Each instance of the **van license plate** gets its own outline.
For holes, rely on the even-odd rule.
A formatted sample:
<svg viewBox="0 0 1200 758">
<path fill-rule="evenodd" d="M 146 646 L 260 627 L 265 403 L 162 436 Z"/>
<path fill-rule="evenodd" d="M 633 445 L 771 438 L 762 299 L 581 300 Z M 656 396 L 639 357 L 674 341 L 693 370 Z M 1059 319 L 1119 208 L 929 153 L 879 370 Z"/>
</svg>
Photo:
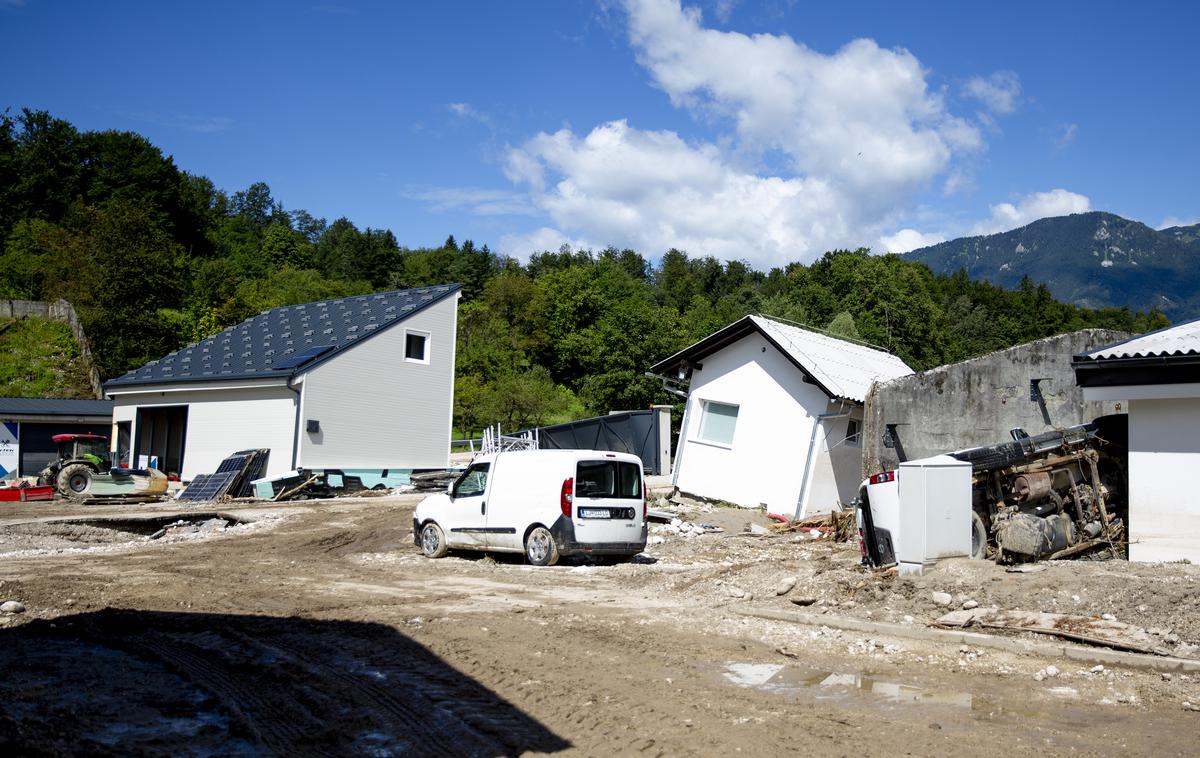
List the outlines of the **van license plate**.
<svg viewBox="0 0 1200 758">
<path fill-rule="evenodd" d="M 581 508 L 579 512 L 581 518 L 610 518 L 611 516 L 609 509 L 587 508 Z"/>
</svg>

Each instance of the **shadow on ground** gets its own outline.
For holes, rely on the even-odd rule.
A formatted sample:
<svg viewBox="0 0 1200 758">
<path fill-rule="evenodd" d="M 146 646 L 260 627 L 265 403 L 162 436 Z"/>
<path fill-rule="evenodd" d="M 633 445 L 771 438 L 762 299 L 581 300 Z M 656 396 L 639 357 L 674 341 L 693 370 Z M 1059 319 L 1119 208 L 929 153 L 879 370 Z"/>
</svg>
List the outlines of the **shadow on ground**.
<svg viewBox="0 0 1200 758">
<path fill-rule="evenodd" d="M 423 646 L 389 626 L 371 623 L 230 615 L 170 613 L 112 609 L 49 620 L 38 620 L 0 633 L 0 755 L 382 755 L 513 756 L 528 752 L 557 752 L 571 745 L 474 679 L 461 674 Z"/>
</svg>

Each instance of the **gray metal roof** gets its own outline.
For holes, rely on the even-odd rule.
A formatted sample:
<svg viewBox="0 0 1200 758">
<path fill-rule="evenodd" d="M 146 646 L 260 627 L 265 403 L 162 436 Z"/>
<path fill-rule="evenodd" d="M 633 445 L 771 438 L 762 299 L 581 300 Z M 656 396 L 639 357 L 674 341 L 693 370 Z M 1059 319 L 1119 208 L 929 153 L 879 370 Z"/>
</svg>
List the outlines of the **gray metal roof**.
<svg viewBox="0 0 1200 758">
<path fill-rule="evenodd" d="M 0 416 L 6 417 L 24 415 L 59 416 L 112 416 L 112 400 L 74 399 L 36 398 L 0 398 Z"/>
<path fill-rule="evenodd" d="M 1113 344 L 1104 346 L 1077 356 L 1075 360 L 1113 360 L 1181 356 L 1194 356 L 1200 354 L 1200 320 L 1195 320 L 1152 332 Z"/>
<path fill-rule="evenodd" d="M 833 396 L 864 402 L 873 381 L 884 382 L 914 373 L 912 369 L 897 356 L 890 353 L 760 316 L 749 316 L 761 329 L 772 337 L 774 342 L 807 370 Z"/>
<path fill-rule="evenodd" d="M 402 321 L 461 289 L 457 283 L 363 295 L 276 308 L 262 313 L 105 383 L 105 390 L 139 385 L 187 383 L 236 379 L 286 379 L 308 370 L 354 345 Z"/>
<path fill-rule="evenodd" d="M 816 332 L 762 316 L 750 315 L 733 323 L 651 367 L 651 371 L 659 374 L 670 373 L 680 366 L 697 361 L 740 340 L 756 330 L 780 350 L 792 363 L 809 377 L 832 398 L 845 398 L 862 403 L 873 381 L 887 381 L 914 373 L 900 358 L 888 352 Z"/>
</svg>

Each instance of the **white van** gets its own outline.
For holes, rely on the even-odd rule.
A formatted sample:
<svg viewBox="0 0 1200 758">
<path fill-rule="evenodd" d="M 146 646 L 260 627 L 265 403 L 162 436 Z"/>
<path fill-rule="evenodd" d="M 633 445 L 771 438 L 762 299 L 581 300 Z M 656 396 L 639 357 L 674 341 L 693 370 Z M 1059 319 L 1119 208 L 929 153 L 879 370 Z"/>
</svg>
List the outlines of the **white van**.
<svg viewBox="0 0 1200 758">
<path fill-rule="evenodd" d="M 640 458 L 626 453 L 577 450 L 537 450 L 501 452 L 478 456 L 444 494 L 431 495 L 417 506 L 413 520 L 414 540 L 428 558 L 442 558 L 450 548 L 523 553 L 532 565 L 552 565 L 562 556 L 579 554 L 630 557 L 644 550 L 647 538 L 646 518 L 647 496 Z"/>
</svg>

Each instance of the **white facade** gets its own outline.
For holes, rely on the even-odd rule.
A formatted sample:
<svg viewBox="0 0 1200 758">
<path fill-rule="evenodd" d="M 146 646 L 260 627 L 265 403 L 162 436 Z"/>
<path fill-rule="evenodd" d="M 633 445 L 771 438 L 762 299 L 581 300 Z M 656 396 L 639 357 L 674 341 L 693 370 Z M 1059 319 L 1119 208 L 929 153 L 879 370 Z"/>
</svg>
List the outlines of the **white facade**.
<svg viewBox="0 0 1200 758">
<path fill-rule="evenodd" d="M 832 401 L 823 390 L 804 380 L 804 374 L 760 334 L 755 332 L 705 358 L 702 367 L 694 370 L 680 438 L 673 482 L 681 491 L 751 507 L 766 504 L 769 512 L 787 515 L 827 512 L 853 497 L 861 477 L 861 452 L 854 442 L 846 443 L 848 419 L 861 420 L 861 410 L 853 401 Z M 728 407 L 736 407 L 736 420 L 729 425 Z M 843 414 L 821 419 L 824 414 Z M 810 455 L 809 443 L 816 439 Z"/>
<path fill-rule="evenodd" d="M 301 436 L 298 466 L 306 468 L 375 469 L 445 468 L 448 464 L 452 423 L 457 295 L 434 304 L 384 332 L 342 351 L 337 357 L 298 377 L 294 383 L 302 383 Z M 405 358 L 406 336 L 412 332 L 426 338 L 426 360 L 420 361 Z M 319 432 L 307 432 L 308 420 L 319 421 Z"/>
<path fill-rule="evenodd" d="M 452 419 L 458 291 L 454 292 L 402 319 L 339 349 L 300 374 L 280 370 L 277 376 L 219 381 L 182 381 L 105 387 L 113 402 L 113 452 L 123 439 L 132 450 L 131 466 L 139 467 L 138 452 L 147 448 L 146 438 L 153 438 L 152 445 L 169 448 L 172 465 L 182 455 L 180 478 L 186 482 L 200 474 L 213 473 L 224 458 L 239 450 L 270 448 L 267 476 L 276 476 L 298 468 L 387 471 L 399 474 L 422 468 L 448 467 Z M 406 348 L 411 338 L 423 340 L 423 353 L 414 359 Z M 165 426 L 167 441 L 157 440 Z"/>
<path fill-rule="evenodd" d="M 140 392 L 110 391 L 113 401 L 113 440 L 118 440 L 117 425 L 128 421 L 134 440 L 142 430 L 138 429 L 138 409 L 181 407 L 188 409 L 182 472 L 178 472 L 182 480 L 189 481 L 199 474 L 212 473 L 224 458 L 241 449 L 269 448 L 268 475 L 281 474 L 291 469 L 296 413 L 296 393 L 288 389 L 282 380 L 272 383 L 221 384 L 199 389 L 192 387 L 162 387 Z"/>
<path fill-rule="evenodd" d="M 1083 388 L 1087 400 L 1122 400 L 1127 403 L 1129 424 L 1128 507 L 1129 559 L 1135 561 L 1188 561 L 1200 564 L 1200 489 L 1196 485 L 1194 473 L 1200 466 L 1200 387 L 1194 383 Z"/>
</svg>

